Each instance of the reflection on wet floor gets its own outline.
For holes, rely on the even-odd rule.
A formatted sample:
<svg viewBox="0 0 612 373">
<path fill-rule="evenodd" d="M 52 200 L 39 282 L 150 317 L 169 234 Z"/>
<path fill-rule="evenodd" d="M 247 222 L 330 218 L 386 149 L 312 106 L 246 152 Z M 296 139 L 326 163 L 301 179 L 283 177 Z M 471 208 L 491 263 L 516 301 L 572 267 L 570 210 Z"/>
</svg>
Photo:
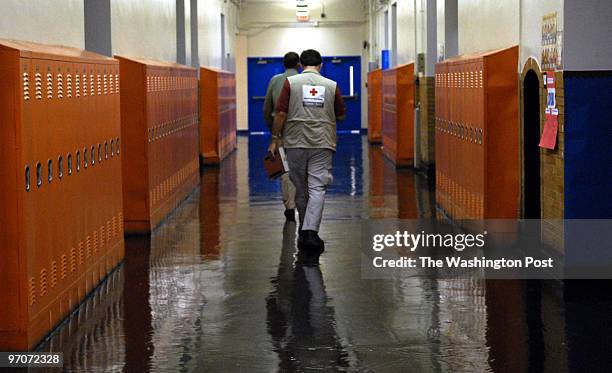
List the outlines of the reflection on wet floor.
<svg viewBox="0 0 612 373">
<path fill-rule="evenodd" d="M 388 280 L 365 280 L 361 278 L 360 235 L 361 218 L 429 218 L 436 214 L 431 180 L 410 170 L 397 171 L 384 159 L 379 147 L 370 147 L 362 136 L 341 136 L 334 164 L 335 183 L 328 196 L 321 234 L 327 247 L 319 268 L 295 267 L 296 226 L 285 222 L 278 183 L 267 180 L 260 164 L 267 140 L 263 137 L 239 138 L 239 150 L 217 168 L 204 169 L 200 187 L 148 238 L 137 237 L 126 240 L 126 261 L 40 349 L 64 352 L 66 372 L 270 372 L 337 371 L 392 372 L 532 372 L 599 371 L 610 366 L 610 325 L 611 297 L 592 291 L 585 294 L 583 288 L 604 287 L 603 282 L 562 285 L 536 281 L 485 281 L 481 279 L 446 279 L 411 277 Z"/>
</svg>

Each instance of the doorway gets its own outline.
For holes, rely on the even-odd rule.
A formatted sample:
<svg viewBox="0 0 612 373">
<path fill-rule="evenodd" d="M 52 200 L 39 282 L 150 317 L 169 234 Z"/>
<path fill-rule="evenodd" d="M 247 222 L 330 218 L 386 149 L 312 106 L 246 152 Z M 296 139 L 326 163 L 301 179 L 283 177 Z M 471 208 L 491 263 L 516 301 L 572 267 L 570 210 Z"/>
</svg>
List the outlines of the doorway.
<svg viewBox="0 0 612 373">
<path fill-rule="evenodd" d="M 540 149 L 539 145 L 540 135 L 540 93 L 539 80 L 537 75 L 533 70 L 529 70 L 525 76 L 523 83 L 523 145 L 524 195 L 524 219 L 541 219 L 541 200 L 540 183 L 541 179 L 540 170 Z"/>
</svg>

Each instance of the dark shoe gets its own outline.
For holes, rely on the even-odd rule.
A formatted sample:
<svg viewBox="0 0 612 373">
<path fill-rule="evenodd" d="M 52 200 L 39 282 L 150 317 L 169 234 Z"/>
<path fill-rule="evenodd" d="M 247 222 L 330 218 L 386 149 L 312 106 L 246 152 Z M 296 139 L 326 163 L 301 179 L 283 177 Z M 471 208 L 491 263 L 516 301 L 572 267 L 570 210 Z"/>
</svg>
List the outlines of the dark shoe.
<svg viewBox="0 0 612 373">
<path fill-rule="evenodd" d="M 295 219 L 295 209 L 286 209 L 284 213 L 285 216 L 287 221 L 293 222 L 297 221 Z"/>
<path fill-rule="evenodd" d="M 317 231 L 307 230 L 301 230 L 298 241 L 298 248 L 302 250 L 310 250 L 318 252 L 320 255 L 324 250 L 324 242 L 318 235 Z"/>
</svg>

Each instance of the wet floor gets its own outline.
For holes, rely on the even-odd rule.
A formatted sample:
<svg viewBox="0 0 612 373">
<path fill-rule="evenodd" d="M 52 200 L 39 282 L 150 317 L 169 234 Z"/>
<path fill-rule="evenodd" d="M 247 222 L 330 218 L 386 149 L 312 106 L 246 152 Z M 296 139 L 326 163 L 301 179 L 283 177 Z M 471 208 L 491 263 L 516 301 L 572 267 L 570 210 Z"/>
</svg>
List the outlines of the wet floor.
<svg viewBox="0 0 612 373">
<path fill-rule="evenodd" d="M 239 138 L 239 149 L 218 168 L 205 168 L 201 185 L 149 238 L 129 238 L 126 242 L 126 261 L 40 349 L 64 352 L 66 372 L 297 372 L 320 371 L 398 372 L 581 372 L 610 371 L 612 367 L 612 298 L 609 284 L 601 282 L 486 281 L 478 279 L 399 278 L 395 280 L 362 280 L 359 251 L 361 218 L 427 218 L 435 216 L 435 202 L 431 183 L 424 175 L 395 170 L 383 157 L 382 152 L 357 135 L 341 136 L 334 164 L 335 181 L 328 195 L 321 235 L 326 241 L 326 253 L 322 256 L 320 269 L 295 266 L 296 226 L 285 222 L 278 183 L 268 181 L 260 164 L 269 139 L 259 136 Z"/>
</svg>

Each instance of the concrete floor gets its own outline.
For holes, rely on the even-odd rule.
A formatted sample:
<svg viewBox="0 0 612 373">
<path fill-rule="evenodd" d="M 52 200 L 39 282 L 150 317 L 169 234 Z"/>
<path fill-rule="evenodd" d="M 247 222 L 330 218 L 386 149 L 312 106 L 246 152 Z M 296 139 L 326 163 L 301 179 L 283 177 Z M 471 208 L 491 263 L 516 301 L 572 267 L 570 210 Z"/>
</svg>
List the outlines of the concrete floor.
<svg viewBox="0 0 612 373">
<path fill-rule="evenodd" d="M 366 280 L 361 277 L 360 240 L 362 218 L 426 218 L 435 216 L 435 199 L 428 179 L 411 171 L 397 171 L 384 159 L 379 148 L 370 147 L 360 135 L 342 135 L 334 163 L 335 182 L 328 195 L 321 235 L 327 247 L 319 268 L 294 267 L 296 227 L 284 219 L 278 183 L 266 179 L 261 163 L 268 139 L 262 136 L 240 137 L 238 150 L 218 168 L 205 168 L 201 186 L 148 238 L 129 238 L 126 242 L 126 261 L 39 349 L 64 352 L 66 372 L 267 372 L 348 371 L 371 372 L 527 372 L 604 371 L 610 367 L 611 296 L 591 291 L 605 283 L 581 282 L 567 285 L 535 281 L 485 281 L 481 279 L 445 279 L 412 277 L 394 280 Z"/>
</svg>

